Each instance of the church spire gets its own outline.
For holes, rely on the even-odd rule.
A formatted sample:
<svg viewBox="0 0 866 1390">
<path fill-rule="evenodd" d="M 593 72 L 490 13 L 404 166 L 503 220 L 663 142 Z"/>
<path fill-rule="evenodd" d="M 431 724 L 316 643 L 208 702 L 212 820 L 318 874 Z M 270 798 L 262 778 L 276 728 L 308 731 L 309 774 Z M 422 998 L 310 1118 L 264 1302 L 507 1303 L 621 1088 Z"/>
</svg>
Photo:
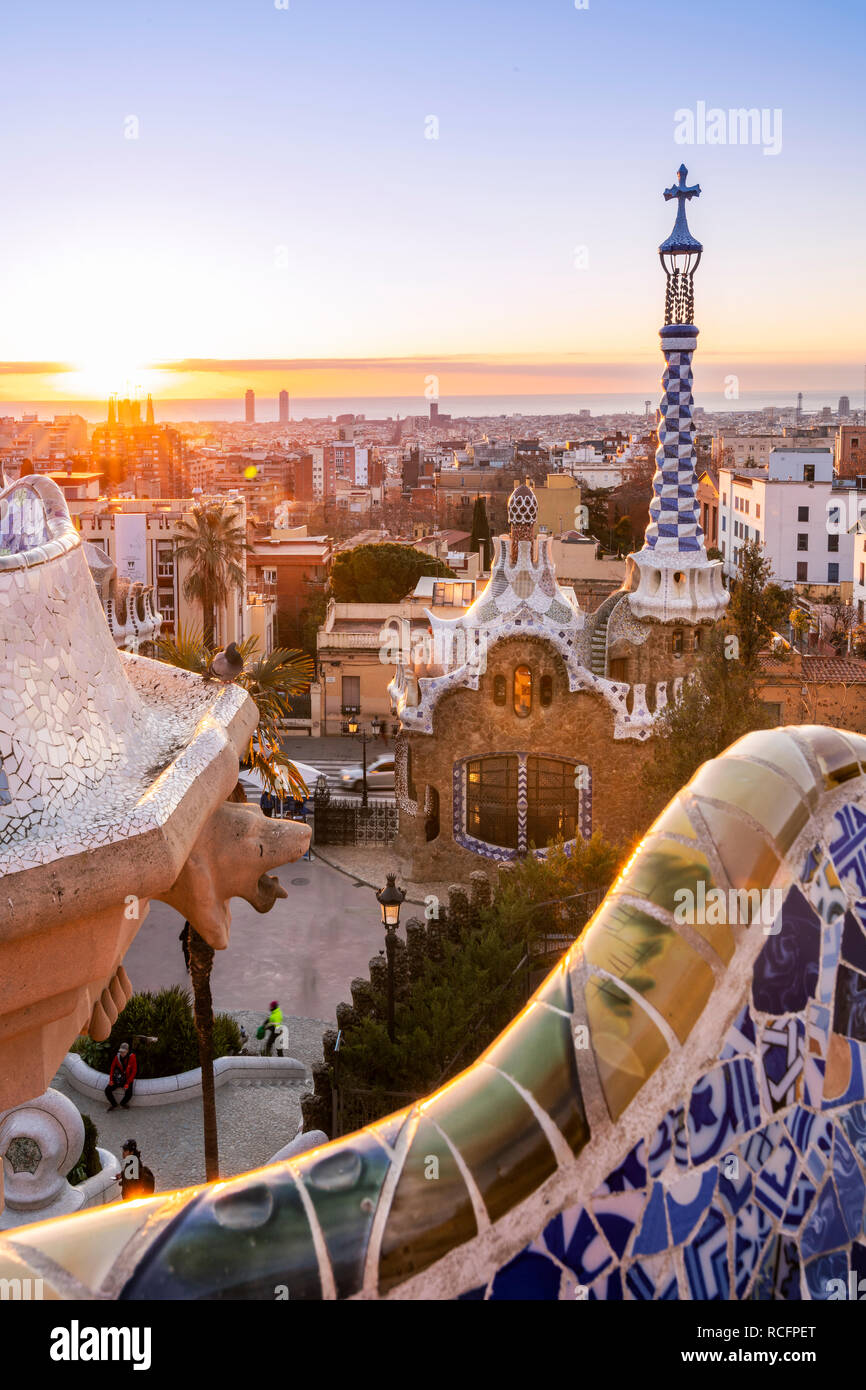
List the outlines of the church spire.
<svg viewBox="0 0 866 1390">
<path fill-rule="evenodd" d="M 678 207 L 674 229 L 658 250 L 666 276 L 665 325 L 659 332 L 665 360 L 663 394 L 658 413 L 658 436 L 649 520 L 642 550 L 628 557 L 626 583 L 633 612 L 639 617 L 698 622 L 719 617 L 729 601 L 722 583 L 721 562 L 708 560 L 699 515 L 692 390 L 692 356 L 697 344 L 698 329 L 694 326 L 694 277 L 704 249 L 689 230 L 685 203 L 700 195 L 700 185 L 688 186 L 686 166 L 679 167 L 676 184 L 664 191 L 665 200 L 676 199 Z"/>
<path fill-rule="evenodd" d="M 152 399 L 152 395 L 148 392 L 146 403 L 146 425 L 150 426 L 154 426 L 154 412 Z"/>
<path fill-rule="evenodd" d="M 108 404 L 108 411 L 107 422 L 108 426 L 114 426 L 117 422 L 116 397 L 113 395 L 109 397 Z"/>
</svg>

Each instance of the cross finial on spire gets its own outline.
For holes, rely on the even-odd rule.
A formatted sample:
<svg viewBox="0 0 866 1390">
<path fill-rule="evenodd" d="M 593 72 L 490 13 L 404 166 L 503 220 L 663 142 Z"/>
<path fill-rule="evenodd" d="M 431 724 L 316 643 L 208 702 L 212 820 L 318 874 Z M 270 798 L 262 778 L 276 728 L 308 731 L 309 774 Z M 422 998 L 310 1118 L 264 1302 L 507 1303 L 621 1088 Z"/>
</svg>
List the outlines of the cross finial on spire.
<svg viewBox="0 0 866 1390">
<path fill-rule="evenodd" d="M 677 184 L 663 191 L 665 200 L 676 198 L 680 200 L 678 205 L 682 208 L 682 200 L 689 200 L 693 197 L 700 196 L 701 192 L 700 185 L 687 186 L 687 167 L 682 163 L 677 172 Z"/>
</svg>

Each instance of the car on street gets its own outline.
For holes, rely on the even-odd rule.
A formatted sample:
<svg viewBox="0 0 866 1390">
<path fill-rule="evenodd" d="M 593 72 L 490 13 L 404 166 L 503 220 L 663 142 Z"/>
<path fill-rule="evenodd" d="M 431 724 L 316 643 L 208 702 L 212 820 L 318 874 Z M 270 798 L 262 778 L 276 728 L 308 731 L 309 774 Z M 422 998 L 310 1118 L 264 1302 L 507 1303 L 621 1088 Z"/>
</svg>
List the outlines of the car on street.
<svg viewBox="0 0 866 1390">
<path fill-rule="evenodd" d="M 394 790 L 394 757 L 393 753 L 379 755 L 367 764 L 367 789 Z M 363 791 L 363 767 L 359 764 L 354 764 L 341 769 L 340 780 L 343 789 L 359 792 Z"/>
<path fill-rule="evenodd" d="M 258 803 L 265 788 L 265 784 L 259 772 L 255 769 L 242 767 L 238 776 L 249 801 Z M 315 791 L 317 781 L 322 774 L 313 766 L 293 759 L 293 765 L 304 782 L 308 793 L 308 799 L 311 799 Z M 286 779 L 285 784 L 285 796 L 290 799 L 292 795 Z"/>
</svg>

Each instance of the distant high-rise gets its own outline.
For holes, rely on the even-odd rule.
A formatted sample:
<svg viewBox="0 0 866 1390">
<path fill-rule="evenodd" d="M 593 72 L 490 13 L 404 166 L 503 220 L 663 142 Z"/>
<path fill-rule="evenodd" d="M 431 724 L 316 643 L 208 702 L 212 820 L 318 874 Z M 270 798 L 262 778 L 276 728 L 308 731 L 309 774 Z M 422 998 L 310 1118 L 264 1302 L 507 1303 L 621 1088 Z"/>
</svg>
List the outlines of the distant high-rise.
<svg viewBox="0 0 866 1390">
<path fill-rule="evenodd" d="M 430 422 L 434 424 L 438 422 L 439 408 L 438 401 L 431 401 L 429 411 Z"/>
<path fill-rule="evenodd" d="M 281 390 L 279 394 L 279 424 L 287 424 L 290 418 L 289 407 L 289 393 L 285 390 Z"/>
<path fill-rule="evenodd" d="M 838 416 L 841 418 L 846 417 L 850 415 L 850 399 L 846 396 L 840 396 L 838 404 Z"/>
<path fill-rule="evenodd" d="M 247 424 L 255 422 L 255 395 L 253 389 L 248 389 L 245 394 L 245 420 Z"/>
<path fill-rule="evenodd" d="M 145 423 L 149 426 L 153 426 L 155 422 L 154 419 L 154 409 L 151 394 L 148 394 L 146 404 L 146 416 Z"/>
</svg>

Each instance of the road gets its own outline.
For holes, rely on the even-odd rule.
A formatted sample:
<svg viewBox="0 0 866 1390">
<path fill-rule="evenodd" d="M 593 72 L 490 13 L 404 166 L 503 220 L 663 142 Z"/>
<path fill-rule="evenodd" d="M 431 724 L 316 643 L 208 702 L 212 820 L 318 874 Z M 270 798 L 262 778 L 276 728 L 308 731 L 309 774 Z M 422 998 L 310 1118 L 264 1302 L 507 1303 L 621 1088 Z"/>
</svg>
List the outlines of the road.
<svg viewBox="0 0 866 1390">
<path fill-rule="evenodd" d="M 368 976 L 368 960 L 384 948 L 384 932 L 373 888 L 359 883 L 315 858 L 284 866 L 275 871 L 290 896 L 277 902 L 269 914 L 260 915 L 242 899 L 233 899 L 229 949 L 216 954 L 211 982 L 216 1010 L 247 1008 L 265 1012 L 271 1000 L 278 999 L 284 1014 L 315 1019 L 334 1019 L 336 1006 L 341 1001 L 351 1002 L 349 984 L 355 976 Z M 123 963 L 135 990 L 156 990 L 174 984 L 189 985 L 178 938 L 184 920 L 169 906 L 154 901 Z"/>
</svg>

